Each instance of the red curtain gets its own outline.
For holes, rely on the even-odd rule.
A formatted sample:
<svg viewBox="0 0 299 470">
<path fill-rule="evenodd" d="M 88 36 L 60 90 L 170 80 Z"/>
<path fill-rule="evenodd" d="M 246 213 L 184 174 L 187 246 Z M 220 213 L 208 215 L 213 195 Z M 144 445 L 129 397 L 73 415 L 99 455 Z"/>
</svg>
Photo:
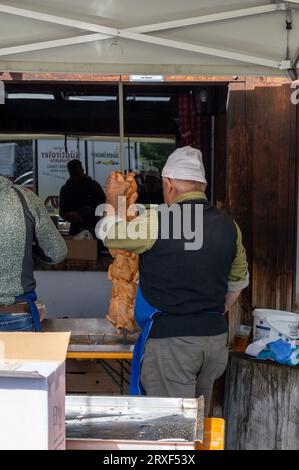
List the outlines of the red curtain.
<svg viewBox="0 0 299 470">
<path fill-rule="evenodd" d="M 193 147 L 201 150 L 201 127 L 202 123 L 201 116 L 197 116 L 198 107 L 201 103 L 198 94 L 183 93 L 178 97 L 179 117 L 180 142 L 180 146 L 185 146 L 189 145 Z"/>
</svg>

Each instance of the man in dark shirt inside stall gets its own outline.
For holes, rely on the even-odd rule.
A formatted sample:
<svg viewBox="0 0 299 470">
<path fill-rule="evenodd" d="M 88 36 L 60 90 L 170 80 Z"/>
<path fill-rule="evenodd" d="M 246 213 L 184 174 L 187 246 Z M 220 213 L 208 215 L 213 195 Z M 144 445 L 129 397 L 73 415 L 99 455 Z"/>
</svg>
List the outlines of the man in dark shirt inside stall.
<svg viewBox="0 0 299 470">
<path fill-rule="evenodd" d="M 78 234 L 82 230 L 87 229 L 94 233 L 94 228 L 98 220 L 95 216 L 95 210 L 98 205 L 106 202 L 106 197 L 104 192 L 99 183 L 89 177 L 85 174 L 80 160 L 72 159 L 67 166 L 70 176 L 70 177 L 66 183 L 61 189 L 60 194 L 60 214 L 63 219 L 71 223 L 70 232 L 69 234 L 73 236 Z"/>
<path fill-rule="evenodd" d="M 143 176 L 142 184 L 138 193 L 138 202 L 142 204 L 162 204 L 164 200 L 163 191 L 162 180 L 160 176 L 153 171 L 147 171 Z"/>
</svg>

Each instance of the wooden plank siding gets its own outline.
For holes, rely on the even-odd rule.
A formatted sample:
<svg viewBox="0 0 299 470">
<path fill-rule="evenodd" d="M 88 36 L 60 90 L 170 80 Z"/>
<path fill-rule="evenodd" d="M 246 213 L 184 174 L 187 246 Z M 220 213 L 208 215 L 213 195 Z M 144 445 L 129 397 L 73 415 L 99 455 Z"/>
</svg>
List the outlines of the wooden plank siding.
<svg viewBox="0 0 299 470">
<path fill-rule="evenodd" d="M 252 302 L 253 306 L 291 310 L 293 306 L 294 289 L 295 244 L 296 169 L 296 156 L 294 142 L 294 136 L 295 106 L 290 103 L 290 88 L 286 85 L 278 88 L 272 87 L 255 89 L 254 138 L 253 172 L 253 194 L 252 245 L 254 249 L 253 254 L 252 289 Z"/>
<path fill-rule="evenodd" d="M 239 323 L 253 324 L 252 310 L 256 307 L 289 310 L 295 310 L 295 299 L 297 199 L 297 160 L 299 152 L 298 143 L 299 126 L 298 107 L 292 104 L 290 98 L 291 93 L 290 84 L 283 80 L 257 79 L 249 78 L 243 83 L 230 83 L 227 111 L 226 198 L 223 204 L 240 226 L 249 261 L 250 285 L 242 294 L 238 303 L 229 312 L 229 341 L 232 342 L 235 325 Z M 224 375 L 214 385 L 211 415 L 222 416 L 222 404 L 224 392 Z"/>
<path fill-rule="evenodd" d="M 230 83 L 227 122 L 227 207 L 241 227 L 248 256 L 251 279 L 250 286 L 242 295 L 239 305 L 232 314 L 231 318 L 237 314 L 241 321 L 251 322 L 251 310 L 256 307 L 271 308 L 290 310 L 294 309 L 296 245 L 297 170 L 298 143 L 297 139 L 298 119 L 298 106 L 293 105 L 290 100 L 291 90 L 289 84 L 268 81 L 248 79 L 245 83 Z"/>
</svg>

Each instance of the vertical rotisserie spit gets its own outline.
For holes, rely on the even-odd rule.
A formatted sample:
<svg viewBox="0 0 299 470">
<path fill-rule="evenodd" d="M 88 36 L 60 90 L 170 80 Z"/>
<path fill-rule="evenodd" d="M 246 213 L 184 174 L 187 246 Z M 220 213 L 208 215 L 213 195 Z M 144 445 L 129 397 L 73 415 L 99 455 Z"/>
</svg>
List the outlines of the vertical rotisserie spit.
<svg viewBox="0 0 299 470">
<path fill-rule="evenodd" d="M 109 267 L 108 278 L 112 283 L 111 295 L 109 308 L 109 312 L 106 318 L 115 326 L 117 334 L 121 334 L 125 330 L 130 331 L 134 331 L 135 327 L 134 314 L 134 306 L 138 280 L 138 255 L 122 250 L 109 250 L 114 260 Z M 120 181 L 125 181 L 130 184 L 125 194 L 126 200 L 126 210 L 136 202 L 138 196 L 137 191 L 137 185 L 135 179 L 134 173 L 130 173 L 125 176 L 119 172 L 113 172 L 109 178 L 116 178 Z M 134 216 L 128 216 L 126 211 L 126 217 L 129 221 Z"/>
</svg>

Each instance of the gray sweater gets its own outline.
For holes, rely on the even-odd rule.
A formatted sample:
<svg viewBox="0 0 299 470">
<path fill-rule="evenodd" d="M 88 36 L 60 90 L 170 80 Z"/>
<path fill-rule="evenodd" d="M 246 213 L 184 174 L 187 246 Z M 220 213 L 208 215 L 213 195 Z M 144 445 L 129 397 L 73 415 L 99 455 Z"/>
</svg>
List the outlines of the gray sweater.
<svg viewBox="0 0 299 470">
<path fill-rule="evenodd" d="M 66 244 L 53 223 L 40 199 L 33 193 L 10 182 L 7 178 L 0 176 L 0 305 L 8 305 L 14 303 L 16 296 L 35 290 L 36 283 L 33 276 L 33 241 L 37 242 L 35 249 L 38 256 L 48 263 L 59 263 L 66 257 Z"/>
</svg>

